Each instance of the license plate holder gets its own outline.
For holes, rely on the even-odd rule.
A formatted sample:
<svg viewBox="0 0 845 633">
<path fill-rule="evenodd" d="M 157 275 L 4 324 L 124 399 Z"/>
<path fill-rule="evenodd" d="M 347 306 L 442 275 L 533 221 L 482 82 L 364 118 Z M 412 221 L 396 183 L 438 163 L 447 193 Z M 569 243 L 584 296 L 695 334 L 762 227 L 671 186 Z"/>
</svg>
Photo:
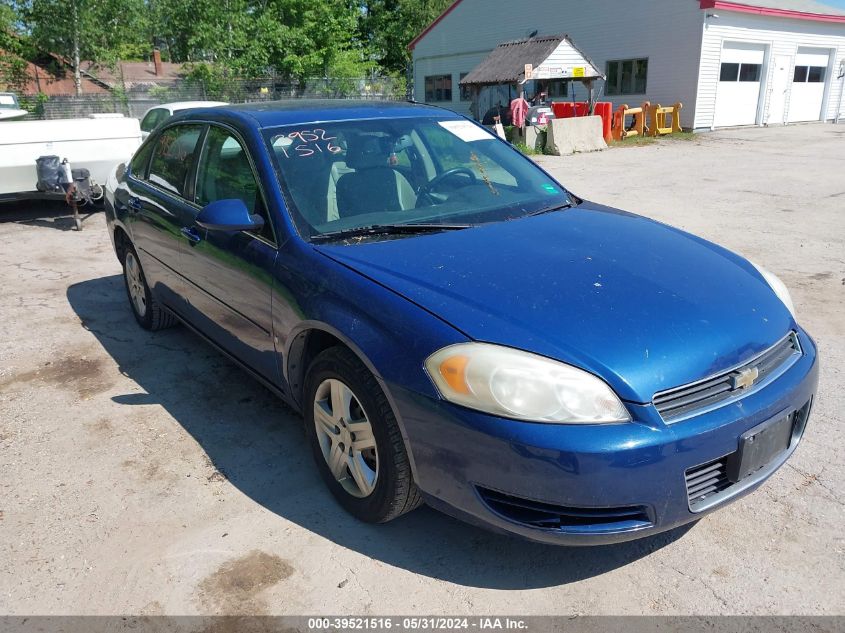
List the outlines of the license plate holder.
<svg viewBox="0 0 845 633">
<path fill-rule="evenodd" d="M 727 474 L 729 481 L 738 482 L 762 468 L 771 462 L 780 454 L 786 451 L 790 445 L 794 427 L 795 417 L 793 413 L 777 416 L 747 431 L 740 436 L 738 450 L 727 459 Z"/>
</svg>

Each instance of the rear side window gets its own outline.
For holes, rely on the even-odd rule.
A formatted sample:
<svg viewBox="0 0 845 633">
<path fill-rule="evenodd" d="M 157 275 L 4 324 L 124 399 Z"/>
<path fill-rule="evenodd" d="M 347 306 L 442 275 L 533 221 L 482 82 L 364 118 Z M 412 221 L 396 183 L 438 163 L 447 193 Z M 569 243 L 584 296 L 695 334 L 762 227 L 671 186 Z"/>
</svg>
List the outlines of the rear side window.
<svg viewBox="0 0 845 633">
<path fill-rule="evenodd" d="M 147 132 L 151 132 L 159 125 L 169 118 L 170 114 L 168 110 L 161 108 L 154 108 L 145 115 L 140 125 L 142 131 Z"/>
<path fill-rule="evenodd" d="M 195 125 L 178 125 L 164 131 L 157 141 L 150 166 L 148 181 L 170 192 L 186 198 L 186 179 L 192 168 L 196 153 L 198 140 L 201 130 L 201 126 Z"/>
</svg>

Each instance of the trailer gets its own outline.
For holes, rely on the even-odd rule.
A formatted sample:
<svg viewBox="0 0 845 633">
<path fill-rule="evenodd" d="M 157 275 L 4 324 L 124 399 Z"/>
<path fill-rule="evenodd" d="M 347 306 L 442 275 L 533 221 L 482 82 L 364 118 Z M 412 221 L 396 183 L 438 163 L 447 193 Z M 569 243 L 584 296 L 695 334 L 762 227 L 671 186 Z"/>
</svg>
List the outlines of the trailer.
<svg viewBox="0 0 845 633">
<path fill-rule="evenodd" d="M 131 156 L 141 143 L 141 131 L 138 119 L 119 116 L 92 115 L 88 118 L 47 120 L 41 121 L 14 121 L 0 123 L 0 199 L 17 199 L 38 196 L 36 162 L 39 157 L 53 155 L 66 159 L 75 168 L 87 168 L 93 181 L 105 183 L 113 167 Z"/>
</svg>

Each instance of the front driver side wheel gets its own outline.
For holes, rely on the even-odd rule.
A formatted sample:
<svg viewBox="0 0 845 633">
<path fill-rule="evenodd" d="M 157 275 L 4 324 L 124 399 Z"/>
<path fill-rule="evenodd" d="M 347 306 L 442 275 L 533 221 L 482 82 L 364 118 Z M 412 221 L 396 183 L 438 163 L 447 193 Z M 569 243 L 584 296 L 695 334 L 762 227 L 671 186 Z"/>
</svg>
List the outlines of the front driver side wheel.
<svg viewBox="0 0 845 633">
<path fill-rule="evenodd" d="M 130 245 L 125 251 L 123 259 L 124 278 L 129 302 L 136 320 L 142 328 L 152 331 L 163 329 L 175 325 L 177 321 L 174 316 L 165 310 L 154 298 L 147 283 L 136 252 Z"/>
<path fill-rule="evenodd" d="M 320 353 L 311 364 L 306 378 L 305 401 L 306 431 L 321 475 L 334 496 L 346 510 L 361 520 L 372 523 L 387 522 L 421 505 L 422 500 L 411 473 L 410 465 L 399 428 L 389 403 L 372 373 L 347 348 L 335 347 Z"/>
</svg>

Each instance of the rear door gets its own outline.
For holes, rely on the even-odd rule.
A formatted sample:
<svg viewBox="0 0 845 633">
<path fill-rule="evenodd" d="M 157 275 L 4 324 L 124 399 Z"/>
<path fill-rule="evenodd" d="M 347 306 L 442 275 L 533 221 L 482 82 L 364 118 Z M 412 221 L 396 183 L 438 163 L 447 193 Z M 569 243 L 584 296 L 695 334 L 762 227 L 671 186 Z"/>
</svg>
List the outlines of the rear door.
<svg viewBox="0 0 845 633">
<path fill-rule="evenodd" d="M 197 167 L 195 199 L 197 209 L 217 200 L 241 199 L 253 214 L 259 215 L 265 220 L 264 228 L 258 232 L 236 231 L 232 232 L 208 231 L 194 224 L 196 213 L 183 217 L 186 223 L 181 229 L 193 236 L 187 243 L 183 270 L 187 281 L 187 295 L 190 306 L 189 320 L 206 335 L 273 384 L 280 382 L 272 334 L 271 302 L 272 272 L 277 253 L 276 241 L 262 190 L 245 143 L 237 132 L 227 127 L 211 124 L 207 133 Z"/>
<path fill-rule="evenodd" d="M 149 162 L 136 165 L 144 172 L 138 173 L 133 166 L 127 178 L 127 198 L 121 202 L 127 206 L 127 222 L 148 283 L 160 300 L 179 312 L 183 311 L 182 299 L 186 287 L 180 275 L 182 255 L 187 239 L 181 229 L 195 217 L 197 208 L 193 201 L 193 173 L 201 138 L 205 128 L 204 124 L 181 124 L 164 129 L 153 144 Z"/>
</svg>

